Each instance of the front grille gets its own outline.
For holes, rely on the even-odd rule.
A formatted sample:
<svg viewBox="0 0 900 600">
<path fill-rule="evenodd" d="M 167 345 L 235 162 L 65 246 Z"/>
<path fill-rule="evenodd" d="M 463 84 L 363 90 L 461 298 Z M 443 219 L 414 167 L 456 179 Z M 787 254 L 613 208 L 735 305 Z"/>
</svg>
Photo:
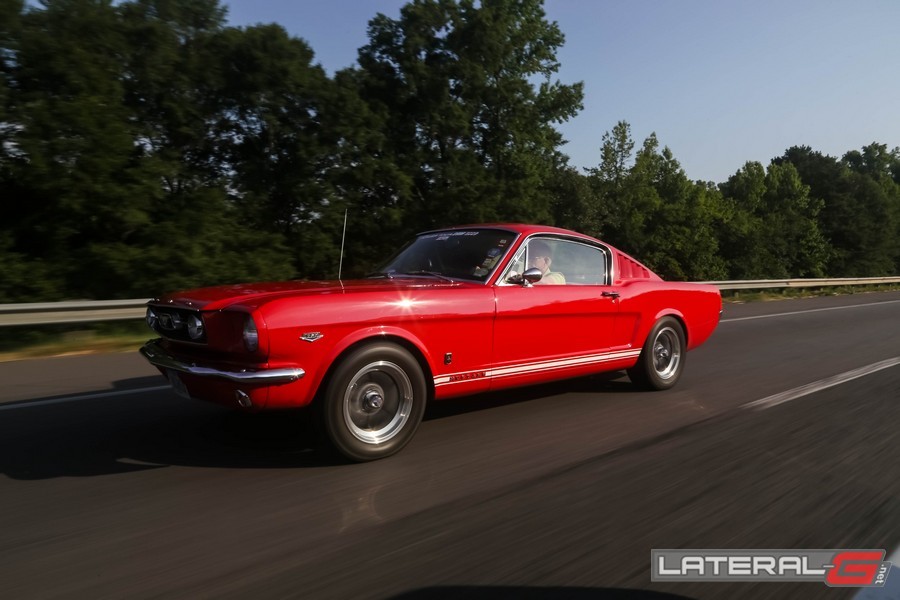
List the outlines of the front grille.
<svg viewBox="0 0 900 600">
<path fill-rule="evenodd" d="M 151 306 L 147 309 L 152 312 L 152 316 L 148 312 L 148 324 L 158 333 L 169 339 L 193 343 L 205 343 L 207 338 L 203 319 L 199 311 L 165 306 Z M 192 330 L 195 335 L 191 335 Z"/>
</svg>

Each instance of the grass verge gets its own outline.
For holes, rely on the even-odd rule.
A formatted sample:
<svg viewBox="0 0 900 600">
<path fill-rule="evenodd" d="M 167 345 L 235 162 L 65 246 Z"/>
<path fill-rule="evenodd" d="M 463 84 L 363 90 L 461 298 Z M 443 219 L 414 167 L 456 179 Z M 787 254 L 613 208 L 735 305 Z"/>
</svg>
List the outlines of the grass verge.
<svg viewBox="0 0 900 600">
<path fill-rule="evenodd" d="M 69 355 L 135 351 L 149 339 L 156 337 L 143 320 L 123 321 L 107 323 L 94 323 L 38 326 L 20 326 L 4 327 L 0 339 L 0 362 L 5 362 L 23 359 Z"/>
</svg>

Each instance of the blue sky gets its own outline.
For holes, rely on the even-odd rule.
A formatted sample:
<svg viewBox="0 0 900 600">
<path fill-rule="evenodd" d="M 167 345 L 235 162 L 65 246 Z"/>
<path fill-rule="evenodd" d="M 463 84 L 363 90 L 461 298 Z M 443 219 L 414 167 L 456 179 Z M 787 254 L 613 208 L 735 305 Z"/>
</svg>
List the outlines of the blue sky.
<svg viewBox="0 0 900 600">
<path fill-rule="evenodd" d="M 593 167 L 600 161 L 601 136 L 620 120 L 628 120 L 638 146 L 653 131 L 662 145 L 670 147 L 690 178 L 723 182 L 749 160 L 766 163 L 792 145 L 806 145 L 833 157 L 874 142 L 900 147 L 900 0 L 759 0 L 738 2 L 734 0 L 545 0 L 547 18 L 558 23 L 567 40 L 558 55 L 561 65 L 558 77 L 563 83 L 585 82 L 584 108 L 575 118 L 559 127 L 568 143 L 563 149 L 576 167 Z M 397 19 L 404 0 L 223 0 L 229 8 L 229 23 L 237 26 L 275 22 L 310 44 L 319 63 L 329 72 L 355 64 L 357 49 L 366 43 L 366 22 L 378 12 Z"/>
</svg>

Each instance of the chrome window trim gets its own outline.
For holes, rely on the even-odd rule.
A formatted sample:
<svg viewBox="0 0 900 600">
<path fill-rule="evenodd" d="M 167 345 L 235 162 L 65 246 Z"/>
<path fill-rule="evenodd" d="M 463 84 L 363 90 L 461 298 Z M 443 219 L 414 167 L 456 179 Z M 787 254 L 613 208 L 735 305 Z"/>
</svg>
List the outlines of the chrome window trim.
<svg viewBox="0 0 900 600">
<path fill-rule="evenodd" d="M 579 237 L 562 234 L 536 232 L 526 236 L 517 250 L 500 275 L 495 281 L 494 285 L 505 287 L 513 286 L 518 288 L 519 284 L 506 283 L 507 274 L 514 264 L 520 253 L 526 251 L 528 243 L 534 238 L 555 240 L 579 244 L 602 252 L 606 259 L 606 267 L 604 275 L 604 283 L 594 284 L 576 284 L 582 286 L 610 286 L 614 280 L 613 275 L 614 263 L 612 250 L 601 242 L 596 242 Z"/>
</svg>

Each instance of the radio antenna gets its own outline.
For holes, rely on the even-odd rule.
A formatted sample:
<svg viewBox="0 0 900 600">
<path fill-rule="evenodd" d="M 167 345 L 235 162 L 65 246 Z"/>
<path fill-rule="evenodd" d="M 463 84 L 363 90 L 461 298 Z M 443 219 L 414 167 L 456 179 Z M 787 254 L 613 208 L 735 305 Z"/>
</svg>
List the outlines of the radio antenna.
<svg viewBox="0 0 900 600">
<path fill-rule="evenodd" d="M 342 269 L 342 265 L 344 250 L 344 246 L 346 234 L 346 229 L 348 213 L 348 209 L 345 208 L 345 212 L 343 228 L 341 245 L 339 265 L 338 279 L 341 280 Z"/>
</svg>

